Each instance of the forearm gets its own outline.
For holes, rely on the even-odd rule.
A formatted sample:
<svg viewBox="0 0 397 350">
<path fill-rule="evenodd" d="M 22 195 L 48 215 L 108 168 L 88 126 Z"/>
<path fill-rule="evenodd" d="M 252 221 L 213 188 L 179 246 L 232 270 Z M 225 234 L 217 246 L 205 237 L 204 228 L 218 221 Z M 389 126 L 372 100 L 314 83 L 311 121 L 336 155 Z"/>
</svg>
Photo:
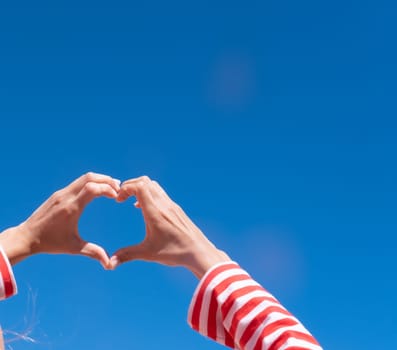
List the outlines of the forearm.
<svg viewBox="0 0 397 350">
<path fill-rule="evenodd" d="M 301 349 L 322 350 L 316 341 L 300 322 L 283 307 L 275 298 L 256 282 L 243 270 L 236 263 L 230 262 L 217 265 L 210 269 L 201 280 L 191 303 L 188 320 L 192 328 L 204 335 L 224 345 L 237 349 L 250 350 L 255 349 L 266 350 L 270 349 L 274 350 L 297 346 Z"/>
</svg>

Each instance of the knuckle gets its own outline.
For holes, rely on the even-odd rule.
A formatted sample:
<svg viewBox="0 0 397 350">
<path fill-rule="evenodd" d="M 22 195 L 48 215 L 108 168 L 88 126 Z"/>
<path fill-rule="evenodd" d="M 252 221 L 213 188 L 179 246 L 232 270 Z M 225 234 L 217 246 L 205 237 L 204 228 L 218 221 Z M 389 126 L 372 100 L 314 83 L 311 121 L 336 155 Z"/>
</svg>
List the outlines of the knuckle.
<svg viewBox="0 0 397 350">
<path fill-rule="evenodd" d="M 87 172 L 84 176 L 85 180 L 88 181 L 92 181 L 94 179 L 95 175 L 93 172 Z"/>
<path fill-rule="evenodd" d="M 51 197 L 52 197 L 53 202 L 56 204 L 60 204 L 62 201 L 63 196 L 63 192 L 61 190 L 57 190 L 59 191 L 54 192 Z"/>
<path fill-rule="evenodd" d="M 68 216 L 72 216 L 78 209 L 76 205 L 74 204 L 69 203 L 61 206 L 60 211 L 63 215 Z"/>
<path fill-rule="evenodd" d="M 143 180 L 139 180 L 141 181 L 138 181 L 136 185 L 137 191 L 141 192 L 144 191 L 147 185 L 148 184 L 143 181 Z"/>
<path fill-rule="evenodd" d="M 84 189 L 84 190 L 87 194 L 94 195 L 97 193 L 97 189 L 96 185 L 92 182 L 89 182 L 85 184 Z"/>
<path fill-rule="evenodd" d="M 147 183 L 147 184 L 151 182 L 151 178 L 150 180 L 149 176 L 145 175 L 143 176 L 141 176 L 140 179 L 142 181 L 145 183 Z"/>
</svg>

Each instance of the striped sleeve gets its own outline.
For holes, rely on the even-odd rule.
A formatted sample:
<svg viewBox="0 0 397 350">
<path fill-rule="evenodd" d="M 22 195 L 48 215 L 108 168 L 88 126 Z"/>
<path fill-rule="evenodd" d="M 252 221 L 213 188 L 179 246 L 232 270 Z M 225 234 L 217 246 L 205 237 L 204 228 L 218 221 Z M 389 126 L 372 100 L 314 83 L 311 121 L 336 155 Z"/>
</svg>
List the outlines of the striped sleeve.
<svg viewBox="0 0 397 350">
<path fill-rule="evenodd" d="M 289 313 L 275 298 L 256 282 L 237 264 L 233 262 L 217 264 L 209 270 L 201 280 L 195 292 L 189 308 L 188 321 L 190 326 L 201 334 L 231 348 L 245 350 L 321 350 L 320 345 L 298 320 Z"/>
<path fill-rule="evenodd" d="M 8 258 L 3 250 L 0 245 L 0 300 L 2 300 L 12 296 L 17 293 L 17 288 L 16 283 L 11 266 L 9 262 Z"/>
</svg>

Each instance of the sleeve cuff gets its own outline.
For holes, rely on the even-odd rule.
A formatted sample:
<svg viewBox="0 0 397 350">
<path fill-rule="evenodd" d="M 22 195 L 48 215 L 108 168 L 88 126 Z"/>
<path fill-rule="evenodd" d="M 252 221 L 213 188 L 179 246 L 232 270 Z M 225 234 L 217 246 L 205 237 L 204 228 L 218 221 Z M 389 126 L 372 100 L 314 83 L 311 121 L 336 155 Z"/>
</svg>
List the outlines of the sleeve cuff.
<svg viewBox="0 0 397 350">
<path fill-rule="evenodd" d="M 14 275 L 8 258 L 1 246 L 0 247 L 0 300 L 5 299 L 17 294 L 17 287 Z"/>
</svg>

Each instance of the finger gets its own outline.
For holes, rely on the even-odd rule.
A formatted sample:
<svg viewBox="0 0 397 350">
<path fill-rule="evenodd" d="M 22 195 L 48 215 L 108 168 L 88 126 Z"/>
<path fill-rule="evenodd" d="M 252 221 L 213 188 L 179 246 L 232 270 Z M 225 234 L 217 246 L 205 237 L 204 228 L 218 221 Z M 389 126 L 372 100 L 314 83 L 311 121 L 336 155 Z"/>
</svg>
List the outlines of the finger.
<svg viewBox="0 0 397 350">
<path fill-rule="evenodd" d="M 83 208 L 95 198 L 103 196 L 110 198 L 117 198 L 118 194 L 116 190 L 113 187 L 106 183 L 102 183 L 88 182 L 83 187 L 78 195 L 76 200 L 80 208 Z"/>
<path fill-rule="evenodd" d="M 124 248 L 118 249 L 120 250 L 116 251 L 110 259 L 110 269 L 114 269 L 118 266 L 126 262 L 134 260 L 145 260 L 147 254 L 146 253 L 143 245 L 141 244 L 136 244 L 138 245 L 129 246 Z"/>
<path fill-rule="evenodd" d="M 90 172 L 89 172 L 84 175 L 80 177 L 73 182 L 68 186 L 65 188 L 72 192 L 77 193 L 79 193 L 86 184 L 90 182 L 101 183 L 105 183 L 111 186 L 116 191 L 118 191 L 120 187 L 120 180 L 114 179 L 110 176 L 91 172 Z"/>
<path fill-rule="evenodd" d="M 141 184 L 139 185 L 145 184 L 146 186 L 149 190 L 151 194 L 154 201 L 159 201 L 157 200 L 162 199 L 160 193 L 154 189 L 153 185 L 154 185 L 155 181 L 153 181 L 147 176 L 144 176 L 136 178 L 125 181 L 122 185 L 121 188 L 122 189 L 131 185 Z M 118 201 L 122 201 L 126 200 L 129 196 L 126 192 L 122 191 L 120 191 Z"/>
<path fill-rule="evenodd" d="M 86 256 L 99 261 L 104 268 L 105 269 L 110 269 L 110 260 L 106 252 L 103 248 L 96 244 L 88 242 L 83 241 L 82 240 L 80 249 L 79 254 Z"/>
<path fill-rule="evenodd" d="M 124 181 L 121 185 L 120 190 L 131 185 L 135 185 L 139 184 L 141 185 L 145 184 L 149 185 L 151 183 L 151 179 L 147 176 L 142 176 L 140 177 L 139 177 L 131 179 Z M 129 197 L 128 193 L 121 191 L 121 193 L 119 193 L 119 201 L 124 201 Z"/>
<path fill-rule="evenodd" d="M 144 175 L 145 176 L 139 176 L 141 177 L 134 178 L 124 181 L 122 185 L 126 185 L 135 183 L 139 182 L 143 182 L 147 183 L 151 182 L 151 180 L 148 176 Z"/>
<path fill-rule="evenodd" d="M 133 184 L 123 185 L 118 194 L 117 201 L 122 202 L 126 200 L 132 196 L 136 197 L 138 205 L 134 205 L 138 208 L 142 208 L 144 216 L 146 216 L 153 212 L 156 208 L 154 200 L 147 185 L 142 183 L 131 183 Z"/>
<path fill-rule="evenodd" d="M 121 202 L 127 200 L 130 196 L 135 196 L 137 200 L 142 208 L 147 208 L 151 205 L 153 205 L 153 198 L 150 190 L 151 184 L 151 180 L 147 177 L 143 177 L 135 179 L 129 180 L 123 183 L 120 189 L 118 194 L 117 201 Z"/>
</svg>

